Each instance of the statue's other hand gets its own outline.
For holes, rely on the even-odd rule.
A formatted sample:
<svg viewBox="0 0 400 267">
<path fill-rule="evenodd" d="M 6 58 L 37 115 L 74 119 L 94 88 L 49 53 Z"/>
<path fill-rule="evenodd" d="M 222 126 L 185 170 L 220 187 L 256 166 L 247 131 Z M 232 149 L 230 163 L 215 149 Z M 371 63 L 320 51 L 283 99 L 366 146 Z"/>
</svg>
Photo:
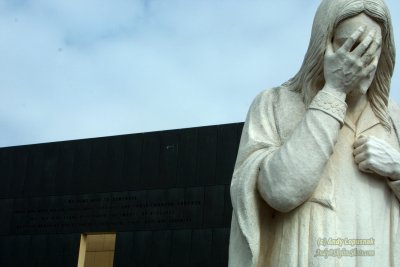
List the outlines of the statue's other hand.
<svg viewBox="0 0 400 267">
<path fill-rule="evenodd" d="M 359 40 L 365 31 L 365 27 L 359 27 L 335 52 L 331 41 L 328 42 L 324 60 L 324 68 L 325 86 L 328 90 L 347 95 L 350 92 L 355 88 L 359 86 L 361 80 L 367 77 L 373 73 L 378 65 L 379 57 L 379 49 L 382 41 L 375 37 L 376 33 L 375 31 L 371 31 L 362 41 Z"/>
<path fill-rule="evenodd" d="M 353 144 L 354 149 L 353 153 L 356 163 L 361 171 L 366 172 L 373 172 L 378 174 L 384 177 L 388 177 L 393 180 L 400 180 L 400 152 L 383 140 L 372 136 L 366 137 L 361 135 Z"/>
</svg>

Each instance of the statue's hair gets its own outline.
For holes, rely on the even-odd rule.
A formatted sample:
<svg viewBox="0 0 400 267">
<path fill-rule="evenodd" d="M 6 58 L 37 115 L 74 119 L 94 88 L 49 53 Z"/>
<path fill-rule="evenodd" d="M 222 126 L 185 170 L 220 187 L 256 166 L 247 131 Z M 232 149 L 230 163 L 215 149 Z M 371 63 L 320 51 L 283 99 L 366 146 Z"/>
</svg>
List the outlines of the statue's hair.
<svg viewBox="0 0 400 267">
<path fill-rule="evenodd" d="M 391 127 L 388 111 L 388 100 L 389 96 L 391 79 L 393 74 L 395 62 L 395 47 L 392 31 L 391 19 L 389 11 L 383 0 L 324 0 L 319 7 L 315 16 L 312 31 L 310 43 L 302 65 L 298 73 L 284 85 L 297 92 L 302 93 L 304 101 L 307 107 L 316 94 L 325 85 L 324 72 L 324 58 L 327 42 L 332 40 L 334 31 L 341 22 L 347 19 L 362 13 L 367 15 L 380 25 L 382 33 L 382 50 L 375 76 L 367 93 L 367 97 L 376 116 L 387 130 L 390 131 Z"/>
</svg>

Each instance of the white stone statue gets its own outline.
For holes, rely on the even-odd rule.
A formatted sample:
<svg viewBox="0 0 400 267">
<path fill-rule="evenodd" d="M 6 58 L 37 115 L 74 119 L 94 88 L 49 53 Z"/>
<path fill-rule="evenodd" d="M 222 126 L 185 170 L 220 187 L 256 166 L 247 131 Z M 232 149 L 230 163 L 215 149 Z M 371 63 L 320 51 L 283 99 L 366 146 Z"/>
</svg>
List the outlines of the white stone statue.
<svg viewBox="0 0 400 267">
<path fill-rule="evenodd" d="M 296 76 L 278 88 L 263 91 L 255 99 L 251 106 L 244 126 L 231 186 L 231 195 L 233 210 L 229 252 L 229 267 L 305 266 L 400 266 L 400 134 L 400 108 L 389 100 L 389 89 L 395 61 L 395 51 L 390 14 L 383 0 L 323 0 L 315 16 L 310 44 L 302 66 Z"/>
</svg>

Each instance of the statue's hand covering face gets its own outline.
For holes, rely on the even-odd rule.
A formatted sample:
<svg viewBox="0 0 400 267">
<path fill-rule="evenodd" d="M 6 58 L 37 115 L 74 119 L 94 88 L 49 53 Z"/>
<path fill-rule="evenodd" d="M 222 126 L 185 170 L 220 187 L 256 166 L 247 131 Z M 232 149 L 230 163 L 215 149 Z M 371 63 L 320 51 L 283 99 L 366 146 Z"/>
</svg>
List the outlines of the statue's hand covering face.
<svg viewBox="0 0 400 267">
<path fill-rule="evenodd" d="M 371 63 L 374 65 L 372 72 L 368 73 L 366 77 L 363 77 L 357 84 L 353 84 L 351 89 L 353 95 L 365 94 L 371 85 L 375 76 L 377 64 L 379 60 L 381 52 L 381 48 L 382 32 L 379 24 L 367 15 L 363 13 L 347 19 L 340 23 L 334 32 L 332 45 L 335 52 L 343 46 L 347 40 L 351 39 L 353 34 L 358 31 L 360 27 L 364 30 L 358 40 L 350 40 L 355 43 L 347 55 L 352 58 L 359 57 L 361 58 L 359 68 L 367 68 Z M 363 51 L 359 53 L 358 51 Z"/>
<path fill-rule="evenodd" d="M 324 57 L 327 47 L 328 42 L 333 42 L 333 46 L 337 49 L 345 41 L 344 38 L 348 37 L 360 26 L 366 26 L 365 35 L 360 37 L 355 46 L 362 42 L 372 30 L 376 30 L 374 38 L 378 40 L 381 36 L 381 43 L 379 59 L 375 75 L 370 75 L 370 77 L 361 83 L 360 94 L 369 89 L 368 96 L 373 108 L 376 113 L 384 114 L 385 105 L 387 105 L 388 101 L 390 86 L 390 80 L 393 74 L 395 59 L 395 48 L 390 14 L 386 5 L 383 0 L 323 0 L 318 9 L 315 16 L 309 46 L 302 65 L 298 73 L 290 80 L 285 84 L 293 90 L 302 93 L 306 105 L 309 105 L 312 100 L 317 93 L 325 84 L 324 69 Z M 378 115 L 379 119 L 385 123 L 385 127 L 389 129 L 388 120 L 382 115 Z"/>
</svg>

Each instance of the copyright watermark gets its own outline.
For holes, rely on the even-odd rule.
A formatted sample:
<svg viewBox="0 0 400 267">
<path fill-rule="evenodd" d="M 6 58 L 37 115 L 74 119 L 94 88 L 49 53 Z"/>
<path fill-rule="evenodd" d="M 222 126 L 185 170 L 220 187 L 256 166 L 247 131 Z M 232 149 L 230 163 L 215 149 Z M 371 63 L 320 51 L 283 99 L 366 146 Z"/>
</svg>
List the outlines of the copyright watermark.
<svg viewBox="0 0 400 267">
<path fill-rule="evenodd" d="M 364 239 L 340 238 L 320 238 L 316 241 L 319 248 L 315 251 L 314 257 L 322 257 L 326 258 L 331 257 L 339 258 L 344 257 L 371 257 L 375 256 L 375 249 L 374 251 L 375 240 L 374 238 Z"/>
<path fill-rule="evenodd" d="M 317 241 L 318 246 L 340 246 L 338 247 L 347 246 L 353 246 L 366 245 L 371 246 L 375 245 L 375 240 L 374 238 L 364 239 L 359 239 L 341 238 L 319 238 Z"/>
</svg>

